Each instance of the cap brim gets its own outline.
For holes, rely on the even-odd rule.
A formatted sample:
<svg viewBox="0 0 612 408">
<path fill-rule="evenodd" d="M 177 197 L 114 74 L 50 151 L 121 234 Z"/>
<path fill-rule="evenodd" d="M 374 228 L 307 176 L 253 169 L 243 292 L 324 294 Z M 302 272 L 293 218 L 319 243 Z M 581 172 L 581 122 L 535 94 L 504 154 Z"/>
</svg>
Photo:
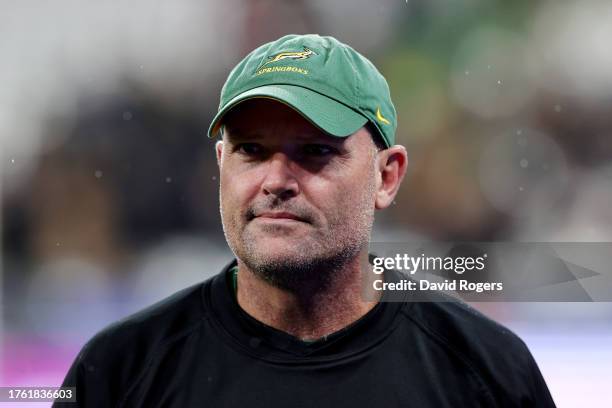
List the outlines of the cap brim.
<svg viewBox="0 0 612 408">
<path fill-rule="evenodd" d="M 354 133 L 369 121 L 366 117 L 345 105 L 333 99 L 303 87 L 292 85 L 279 84 L 262 86 L 244 92 L 230 100 L 214 117 L 208 131 L 208 137 L 215 137 L 221 126 L 223 116 L 234 107 L 243 101 L 255 98 L 269 98 L 277 100 L 291 107 L 316 126 L 330 135 L 338 137 L 346 137 Z"/>
</svg>

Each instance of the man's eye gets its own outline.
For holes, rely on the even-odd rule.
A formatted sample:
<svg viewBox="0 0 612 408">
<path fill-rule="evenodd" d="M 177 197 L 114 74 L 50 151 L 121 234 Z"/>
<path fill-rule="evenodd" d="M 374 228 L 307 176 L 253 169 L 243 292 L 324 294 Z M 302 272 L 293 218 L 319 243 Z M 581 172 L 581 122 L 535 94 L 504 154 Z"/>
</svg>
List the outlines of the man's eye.
<svg viewBox="0 0 612 408">
<path fill-rule="evenodd" d="M 304 151 L 307 155 L 312 156 L 325 156 L 336 153 L 337 151 L 336 149 L 330 146 L 321 144 L 309 144 L 304 146 Z"/>
<path fill-rule="evenodd" d="M 237 145 L 235 149 L 238 152 L 247 155 L 256 155 L 261 154 L 263 150 L 262 146 L 256 143 L 242 143 L 238 145 Z"/>
</svg>

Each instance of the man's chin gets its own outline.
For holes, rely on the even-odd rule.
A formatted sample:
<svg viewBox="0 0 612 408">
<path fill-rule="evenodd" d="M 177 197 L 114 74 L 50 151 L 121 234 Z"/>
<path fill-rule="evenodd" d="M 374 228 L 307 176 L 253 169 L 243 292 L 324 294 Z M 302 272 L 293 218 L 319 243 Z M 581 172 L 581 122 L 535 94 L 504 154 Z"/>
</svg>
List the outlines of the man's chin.
<svg viewBox="0 0 612 408">
<path fill-rule="evenodd" d="M 243 240 L 242 245 L 243 251 L 241 256 L 247 265 L 259 267 L 271 266 L 282 267 L 282 265 L 291 265 L 297 262 L 302 263 L 308 263 L 309 258 L 315 260 L 323 256 L 315 249 L 317 245 L 313 245 L 307 237 L 302 236 L 298 237 L 276 236 L 258 236 L 249 239 Z"/>
<path fill-rule="evenodd" d="M 306 252 L 297 245 L 273 245 L 265 246 L 259 243 L 256 248 L 250 248 L 248 256 L 251 259 L 260 264 L 272 264 L 277 265 L 290 264 L 294 262 L 298 259 L 303 258 Z"/>
<path fill-rule="evenodd" d="M 299 247 L 307 249 L 306 243 L 311 240 L 310 232 L 302 228 L 274 229 L 262 228 L 258 228 L 245 233 L 243 241 L 250 246 L 255 246 L 259 249 L 265 252 L 274 252 L 283 253 L 294 250 Z"/>
</svg>

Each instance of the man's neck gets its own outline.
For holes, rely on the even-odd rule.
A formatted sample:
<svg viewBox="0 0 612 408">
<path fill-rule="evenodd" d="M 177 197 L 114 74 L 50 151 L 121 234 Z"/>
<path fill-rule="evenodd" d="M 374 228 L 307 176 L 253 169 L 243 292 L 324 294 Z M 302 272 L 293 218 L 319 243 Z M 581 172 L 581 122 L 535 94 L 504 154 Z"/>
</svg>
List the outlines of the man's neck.
<svg viewBox="0 0 612 408">
<path fill-rule="evenodd" d="M 378 298 L 373 293 L 363 294 L 371 285 L 364 288 L 364 278 L 362 270 L 367 263 L 367 253 L 365 253 L 365 263 L 362 256 L 346 264 L 342 270 L 332 272 L 332 279 L 329 285 L 313 294 L 298 294 L 273 286 L 259 277 L 239 261 L 237 283 L 237 300 L 242 309 L 254 318 L 269 326 L 292 335 L 302 340 L 310 341 L 325 337 L 351 324 L 363 316 L 375 306 Z M 366 277 L 372 276 L 369 272 Z"/>
</svg>

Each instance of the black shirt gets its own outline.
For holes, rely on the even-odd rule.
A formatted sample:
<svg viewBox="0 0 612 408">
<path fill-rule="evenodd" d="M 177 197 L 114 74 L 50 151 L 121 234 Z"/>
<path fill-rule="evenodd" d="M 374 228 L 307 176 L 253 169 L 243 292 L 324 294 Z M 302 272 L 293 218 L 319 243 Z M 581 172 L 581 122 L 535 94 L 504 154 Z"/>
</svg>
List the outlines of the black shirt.
<svg viewBox="0 0 612 408">
<path fill-rule="evenodd" d="M 526 346 L 515 334 L 459 301 L 451 301 L 441 294 L 431 302 L 380 302 L 364 316 L 353 324 L 318 341 L 305 342 L 257 321 L 240 308 L 233 294 L 230 270 L 236 265 L 235 261 L 213 278 L 184 290 L 146 309 L 103 330 L 85 345 L 67 374 L 63 386 L 76 386 L 77 404 L 55 404 L 56 407 L 267 407 L 437 407 L 555 407 L 552 399 L 536 364 Z M 396 271 L 386 271 L 384 280 L 393 281 L 402 278 Z"/>
</svg>

